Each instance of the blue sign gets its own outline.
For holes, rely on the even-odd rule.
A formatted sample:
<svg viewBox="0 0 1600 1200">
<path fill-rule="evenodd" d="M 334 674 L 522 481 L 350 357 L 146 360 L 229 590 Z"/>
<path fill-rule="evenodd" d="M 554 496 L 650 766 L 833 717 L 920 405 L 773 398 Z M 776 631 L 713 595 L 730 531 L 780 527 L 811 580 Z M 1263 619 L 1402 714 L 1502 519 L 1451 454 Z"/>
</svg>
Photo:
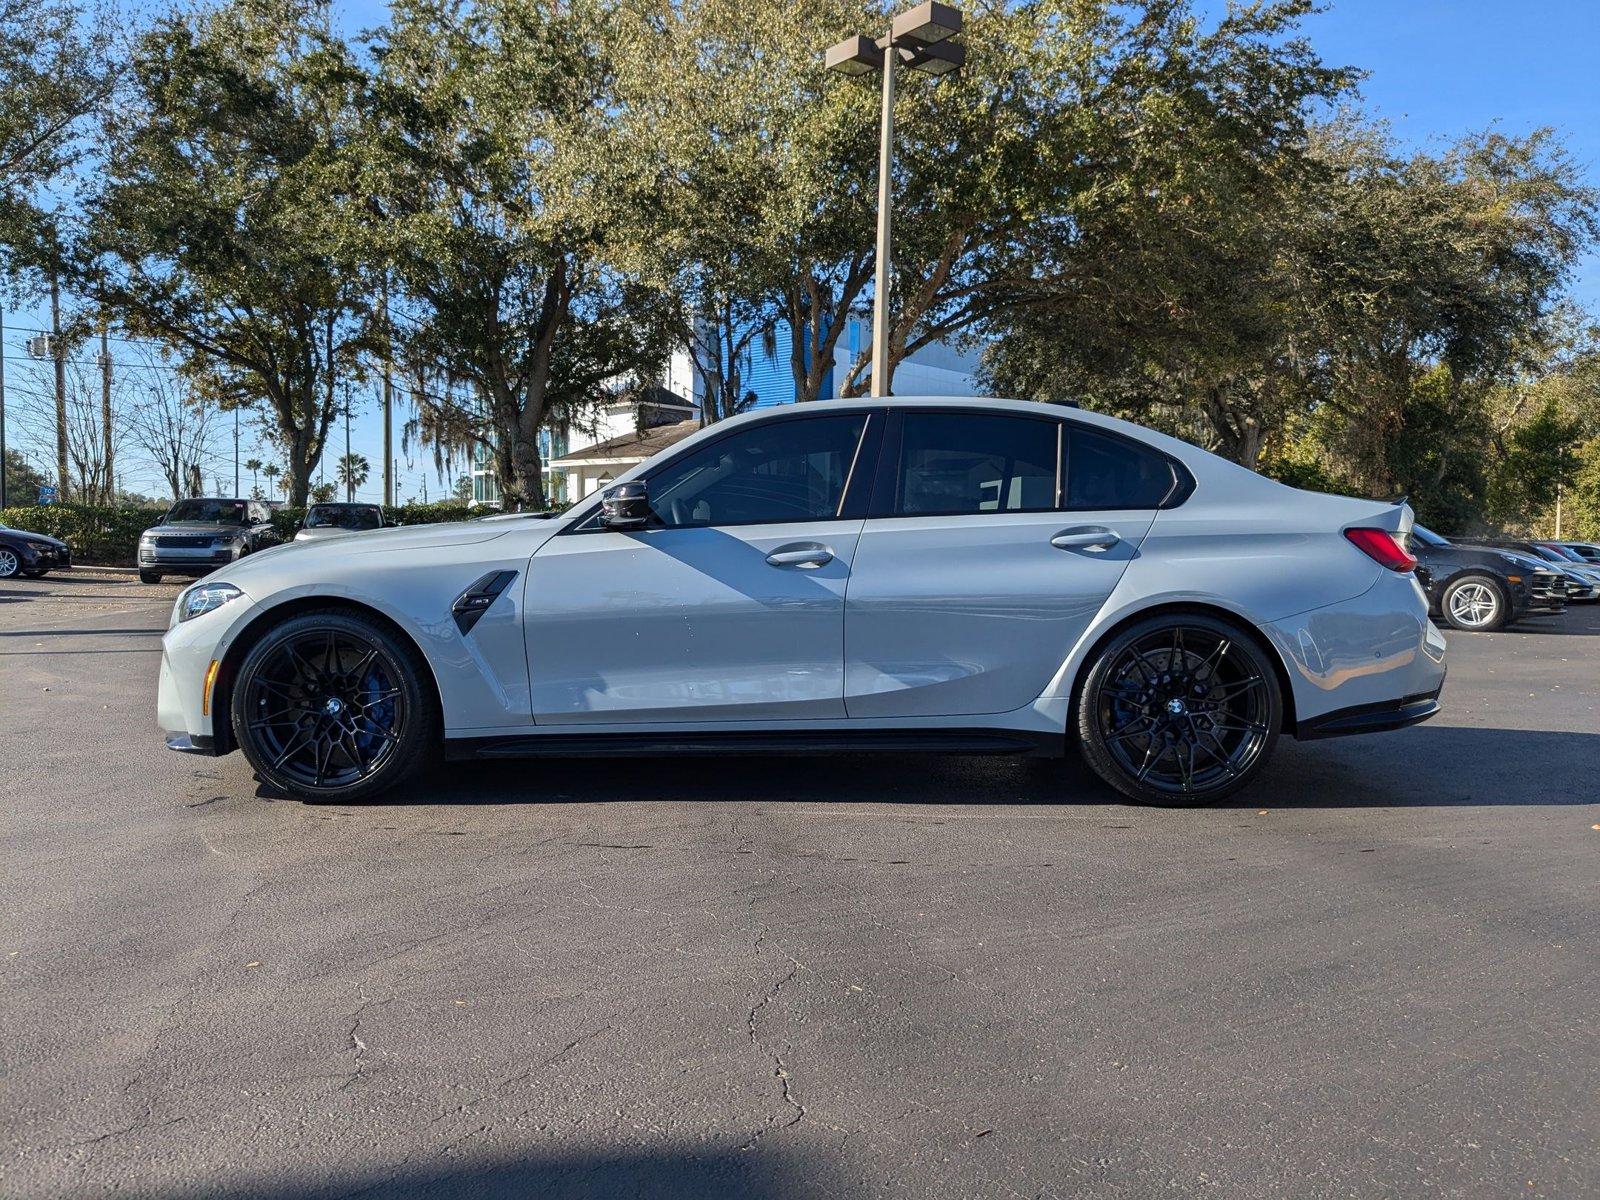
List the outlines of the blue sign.
<svg viewBox="0 0 1600 1200">
<path fill-rule="evenodd" d="M 57 499 L 57 491 L 56 487 L 52 486 L 41 485 L 38 490 L 38 503 L 42 505 L 47 505 L 55 503 Z"/>
</svg>

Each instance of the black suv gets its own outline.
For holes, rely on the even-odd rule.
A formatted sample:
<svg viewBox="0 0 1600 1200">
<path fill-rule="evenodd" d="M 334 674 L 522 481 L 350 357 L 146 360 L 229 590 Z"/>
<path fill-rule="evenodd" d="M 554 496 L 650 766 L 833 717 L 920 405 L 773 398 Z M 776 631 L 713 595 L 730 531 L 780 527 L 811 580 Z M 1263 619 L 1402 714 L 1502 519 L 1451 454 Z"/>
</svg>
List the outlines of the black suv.
<svg viewBox="0 0 1600 1200">
<path fill-rule="evenodd" d="M 272 526 L 270 509 L 264 501 L 230 498 L 197 498 L 177 501 L 159 524 L 142 533 L 138 551 L 139 579 L 145 583 L 159 583 L 164 574 L 200 576 L 280 541 Z"/>
<path fill-rule="evenodd" d="M 1419 525 L 1414 527 L 1407 547 L 1417 559 L 1416 576 L 1427 595 L 1432 612 L 1454 628 L 1474 632 L 1495 631 L 1533 612 L 1561 612 L 1566 604 L 1563 575 L 1532 556 L 1486 546 L 1455 544 Z"/>
</svg>

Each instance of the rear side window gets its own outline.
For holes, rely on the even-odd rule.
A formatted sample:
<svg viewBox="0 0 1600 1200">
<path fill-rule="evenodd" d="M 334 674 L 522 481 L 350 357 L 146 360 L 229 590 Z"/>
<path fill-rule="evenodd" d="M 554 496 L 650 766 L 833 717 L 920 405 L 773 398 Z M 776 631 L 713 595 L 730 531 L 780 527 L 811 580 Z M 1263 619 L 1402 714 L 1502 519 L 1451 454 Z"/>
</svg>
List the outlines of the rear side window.
<svg viewBox="0 0 1600 1200">
<path fill-rule="evenodd" d="M 1059 422 L 1018 417 L 974 414 L 909 412 L 904 415 L 894 510 L 899 515 L 940 515 L 997 512 L 1047 511 L 1055 508 L 1060 433 Z"/>
<path fill-rule="evenodd" d="M 1112 509 L 1154 509 L 1159 507 L 1174 490 L 1176 479 L 1172 466 L 1164 456 L 1119 438 L 1110 437 L 1075 426 L 1069 432 L 1064 494 L 1066 508 L 1089 510 Z"/>
<path fill-rule="evenodd" d="M 863 413 L 846 416 L 776 420 L 725 437 L 669 465 L 649 478 L 650 506 L 666 527 L 769 523 L 833 519 L 838 512 L 867 416 Z"/>
</svg>

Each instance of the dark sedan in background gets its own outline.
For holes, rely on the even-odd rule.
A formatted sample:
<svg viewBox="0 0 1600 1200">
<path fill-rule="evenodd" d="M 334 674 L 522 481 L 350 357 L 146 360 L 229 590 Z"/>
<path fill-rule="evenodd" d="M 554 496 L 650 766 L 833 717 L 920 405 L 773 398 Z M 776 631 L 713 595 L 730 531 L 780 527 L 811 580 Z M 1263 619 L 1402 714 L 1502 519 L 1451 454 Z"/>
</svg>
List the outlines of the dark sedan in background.
<svg viewBox="0 0 1600 1200">
<path fill-rule="evenodd" d="M 17 577 L 40 578 L 51 570 L 71 568 L 71 548 L 65 541 L 43 534 L 14 529 L 0 523 L 0 580 Z"/>
<path fill-rule="evenodd" d="M 232 498 L 196 498 L 177 501 L 159 524 L 142 533 L 138 551 L 139 579 L 146 583 L 157 583 L 167 574 L 201 576 L 256 551 L 277 544 L 280 540 L 273 529 L 269 506 L 261 501 Z"/>
<path fill-rule="evenodd" d="M 1566 601 L 1565 575 L 1543 564 L 1537 557 L 1489 546 L 1454 543 L 1419 525 L 1414 527 L 1407 547 L 1417 560 L 1416 576 L 1428 597 L 1431 610 L 1453 628 L 1477 633 L 1498 630 L 1531 613 L 1562 612 Z"/>
</svg>

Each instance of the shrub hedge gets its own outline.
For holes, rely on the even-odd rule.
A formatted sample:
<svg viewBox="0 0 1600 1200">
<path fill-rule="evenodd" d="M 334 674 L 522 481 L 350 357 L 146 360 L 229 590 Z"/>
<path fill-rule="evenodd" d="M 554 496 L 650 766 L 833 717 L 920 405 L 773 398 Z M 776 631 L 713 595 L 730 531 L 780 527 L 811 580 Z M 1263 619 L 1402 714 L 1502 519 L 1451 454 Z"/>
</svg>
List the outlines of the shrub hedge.
<svg viewBox="0 0 1600 1200">
<path fill-rule="evenodd" d="M 135 566 L 139 535 L 159 521 L 166 509 L 132 506 L 113 507 L 58 504 L 8 507 L 0 511 L 0 521 L 13 528 L 40 533 L 66 541 L 72 548 L 74 561 L 87 564 Z M 487 514 L 482 509 L 471 510 L 459 504 L 437 503 L 384 507 L 386 521 L 410 525 L 466 520 Z M 281 508 L 273 511 L 273 525 L 281 537 L 292 538 L 306 514 L 304 508 Z"/>
</svg>

